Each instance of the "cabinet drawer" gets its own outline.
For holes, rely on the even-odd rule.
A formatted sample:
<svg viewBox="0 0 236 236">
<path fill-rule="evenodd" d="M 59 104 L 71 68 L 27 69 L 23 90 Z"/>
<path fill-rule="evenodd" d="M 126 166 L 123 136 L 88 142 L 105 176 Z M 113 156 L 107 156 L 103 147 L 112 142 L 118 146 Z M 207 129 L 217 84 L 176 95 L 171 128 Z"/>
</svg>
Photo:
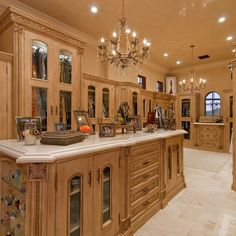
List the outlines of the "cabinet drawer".
<svg viewBox="0 0 236 236">
<path fill-rule="evenodd" d="M 148 169 L 144 172 L 138 175 L 132 176 L 131 176 L 130 180 L 130 184 L 131 188 L 139 184 L 146 182 L 151 178 L 152 178 L 152 177 L 157 175 L 159 178 L 159 172 L 160 174 L 159 169 L 161 167 L 157 166 L 153 167 L 155 168 L 150 169 L 150 168 Z"/>
<path fill-rule="evenodd" d="M 154 192 L 151 196 L 146 196 L 148 197 L 141 202 L 133 206 L 133 208 L 131 205 L 131 215 L 132 219 L 134 217 L 141 212 L 143 212 L 143 214 L 144 214 L 148 207 L 155 201 L 159 200 L 159 195 L 160 195 L 159 191 Z"/>
<path fill-rule="evenodd" d="M 130 169 L 132 175 L 132 172 L 135 172 L 151 165 L 155 163 L 159 163 L 159 161 L 158 154 L 155 152 L 152 153 L 148 155 L 142 157 L 144 158 L 139 159 L 135 161 L 130 162 Z"/>
<path fill-rule="evenodd" d="M 131 203 L 135 202 L 136 200 L 141 198 L 142 197 L 146 196 L 148 193 L 154 189 L 159 186 L 159 180 L 160 182 L 159 176 L 155 175 L 157 176 L 155 176 L 147 181 L 146 183 L 141 185 L 141 186 L 131 190 L 131 194 L 130 197 Z"/>
<path fill-rule="evenodd" d="M 146 143 L 138 145 L 131 147 L 130 152 L 131 158 L 136 156 L 139 155 L 145 154 L 151 152 L 156 151 L 160 151 L 161 149 L 161 141 L 156 141 L 154 142 Z"/>
</svg>

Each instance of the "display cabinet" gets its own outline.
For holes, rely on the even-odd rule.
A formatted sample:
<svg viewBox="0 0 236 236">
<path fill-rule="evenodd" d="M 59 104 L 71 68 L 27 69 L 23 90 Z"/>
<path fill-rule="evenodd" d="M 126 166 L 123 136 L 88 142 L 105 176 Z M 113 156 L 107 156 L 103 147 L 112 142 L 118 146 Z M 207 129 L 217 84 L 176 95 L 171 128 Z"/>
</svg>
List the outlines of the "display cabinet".
<svg viewBox="0 0 236 236">
<path fill-rule="evenodd" d="M 66 129 L 76 128 L 73 112 L 78 106 L 78 85 L 76 72 L 77 68 L 77 61 L 76 49 L 34 33 L 30 32 L 25 32 L 25 55 L 32 55 L 31 61 L 26 61 L 25 101 L 25 116 L 41 116 L 42 120 L 42 131 L 50 130 L 54 130 L 55 128 L 54 124 L 59 122 L 65 124 Z"/>
<path fill-rule="evenodd" d="M 119 183 L 119 150 L 114 150 L 114 151 L 97 154 L 93 156 L 85 156 L 73 158 L 69 161 L 62 161 L 57 164 L 57 186 L 56 201 L 57 205 L 56 230 L 56 235 L 58 236 L 99 235 L 117 235 L 119 231 L 119 214 L 120 210 Z M 93 196 L 97 196 L 94 199 Z"/>
<path fill-rule="evenodd" d="M 166 139 L 164 144 L 163 167 L 163 173 L 164 175 L 162 181 L 163 179 L 162 186 L 162 194 L 163 198 L 162 205 L 165 206 L 167 202 L 181 190 L 185 187 L 185 182 L 183 172 L 183 138 L 184 137 L 180 136 L 178 137 L 174 137 Z"/>
<path fill-rule="evenodd" d="M 10 233 L 15 236 L 25 236 L 26 234 L 25 230 L 26 212 L 26 194 L 25 171 L 18 166 L 10 159 L 5 158 L 0 160 L 0 167 L 1 187 L 0 191 L 1 203 L 0 209 L 1 215 L 1 220 L 0 235 L 11 235 Z"/>
<path fill-rule="evenodd" d="M 199 119 L 199 111 L 200 107 L 199 101 L 200 95 L 198 94 L 193 94 L 179 93 L 181 94 L 177 94 L 176 99 L 177 97 L 176 104 L 176 110 L 177 128 L 184 130 L 188 132 L 184 135 L 184 145 L 187 146 L 194 146 L 194 132 L 195 132 L 193 123 L 198 121 Z"/>
<path fill-rule="evenodd" d="M 97 132 L 99 129 L 99 123 L 107 123 L 111 122 L 114 118 L 114 110 L 115 98 L 114 94 L 115 88 L 115 84 L 113 81 L 99 77 L 90 75 L 88 74 L 83 74 L 82 86 L 83 90 L 82 95 L 82 103 L 81 108 L 86 111 L 88 111 L 88 114 L 95 129 Z"/>
<path fill-rule="evenodd" d="M 0 80 L 1 84 L 0 89 L 0 122 L 1 126 L 0 139 L 5 139 L 12 138 L 13 136 L 12 132 L 13 128 L 12 109 L 12 98 L 11 94 L 12 88 L 12 64 L 13 56 L 10 54 L 2 52 L 0 52 Z"/>
<path fill-rule="evenodd" d="M 50 130 L 55 130 L 55 123 L 64 122 L 66 129 L 75 129 L 77 126 L 72 111 L 78 108 L 79 100 L 79 83 L 78 76 L 80 72 L 80 56 L 83 50 L 83 42 L 76 36 L 68 32 L 68 30 L 47 18 L 47 20 L 36 14 L 27 13 L 14 7 L 10 6 L 5 11 L 1 17 L 0 32 L 1 49 L 14 54 L 12 80 L 12 86 L 7 90 L 12 99 L 12 108 L 11 121 L 15 119 L 15 116 L 42 116 L 42 127 L 43 131 Z M 14 121 L 11 125 L 12 130 L 15 130 Z M 8 25 L 3 24 L 7 19 Z M 5 37 L 8 39 L 6 43 Z"/>
</svg>

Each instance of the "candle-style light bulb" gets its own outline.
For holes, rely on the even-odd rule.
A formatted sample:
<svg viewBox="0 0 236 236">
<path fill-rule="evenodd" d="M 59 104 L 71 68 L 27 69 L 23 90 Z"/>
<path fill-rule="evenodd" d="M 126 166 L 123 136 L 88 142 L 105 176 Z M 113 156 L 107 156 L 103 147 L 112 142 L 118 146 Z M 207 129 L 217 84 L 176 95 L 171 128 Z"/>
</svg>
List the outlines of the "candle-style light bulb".
<svg viewBox="0 0 236 236">
<path fill-rule="evenodd" d="M 132 31 L 128 28 L 126 30 L 127 35 L 128 34 Z"/>
<path fill-rule="evenodd" d="M 132 36 L 135 38 L 137 35 L 135 31 L 133 31 Z"/>
<path fill-rule="evenodd" d="M 147 40 L 145 38 L 143 41 L 144 46 L 145 45 L 147 45 Z"/>
<path fill-rule="evenodd" d="M 106 42 L 104 41 L 106 40 L 102 37 L 100 41 L 102 43 Z"/>
<path fill-rule="evenodd" d="M 114 30 L 113 35 L 113 37 L 116 38 L 117 36 L 117 34 Z"/>
</svg>

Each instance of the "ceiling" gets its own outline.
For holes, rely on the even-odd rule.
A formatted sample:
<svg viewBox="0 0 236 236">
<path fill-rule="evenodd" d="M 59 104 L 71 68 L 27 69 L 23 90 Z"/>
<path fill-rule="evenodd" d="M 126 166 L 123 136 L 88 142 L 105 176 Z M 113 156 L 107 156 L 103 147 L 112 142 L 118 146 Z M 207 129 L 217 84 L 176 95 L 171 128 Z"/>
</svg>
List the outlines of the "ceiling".
<svg viewBox="0 0 236 236">
<path fill-rule="evenodd" d="M 191 65 L 191 54 L 190 45 L 194 44 L 194 65 L 203 64 L 233 58 L 232 47 L 232 41 L 227 41 L 226 38 L 229 34 L 233 36 L 233 41 L 236 41 L 236 16 L 235 12 L 236 6 L 236 0 L 148 0 L 144 1 L 138 0 L 125 0 L 125 9 L 128 25 L 137 32 L 140 39 L 147 38 L 151 43 L 151 54 L 150 59 L 154 62 L 170 69 L 174 69 Z M 117 29 L 117 20 L 121 17 L 122 5 L 122 0 L 43 0 L 39 1 L 27 0 L 19 0 L 22 2 L 38 10 L 64 22 L 88 34 L 98 40 L 102 36 L 106 38 L 110 38 L 113 31 Z M 99 9 L 97 14 L 91 14 L 89 7 L 95 3 Z M 196 57 L 207 54 L 211 57 L 208 59 L 200 60 Z M 224 23 L 218 24 L 218 18 L 225 15 L 226 19 Z M 166 52 L 170 53 L 167 58 L 162 55 Z M 177 59 L 183 63 L 176 65 Z"/>
</svg>

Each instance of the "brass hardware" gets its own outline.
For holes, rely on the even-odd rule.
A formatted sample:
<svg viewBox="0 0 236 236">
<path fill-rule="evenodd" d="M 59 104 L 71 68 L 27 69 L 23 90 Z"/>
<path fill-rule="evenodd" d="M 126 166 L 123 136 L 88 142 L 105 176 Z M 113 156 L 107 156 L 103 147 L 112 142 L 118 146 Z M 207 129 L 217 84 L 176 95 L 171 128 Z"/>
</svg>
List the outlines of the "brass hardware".
<svg viewBox="0 0 236 236">
<path fill-rule="evenodd" d="M 100 183 L 100 167 L 97 171 L 97 182 Z"/>
<path fill-rule="evenodd" d="M 58 107 L 56 105 L 56 115 L 58 115 Z"/>
<path fill-rule="evenodd" d="M 149 161 L 145 161 L 147 162 L 143 162 L 143 165 L 145 165 L 149 164 Z"/>
<path fill-rule="evenodd" d="M 93 172 L 89 171 L 88 176 L 88 183 L 91 188 L 92 182 L 92 173 Z"/>
<path fill-rule="evenodd" d="M 53 106 L 51 106 L 51 115 L 53 115 Z"/>
</svg>

